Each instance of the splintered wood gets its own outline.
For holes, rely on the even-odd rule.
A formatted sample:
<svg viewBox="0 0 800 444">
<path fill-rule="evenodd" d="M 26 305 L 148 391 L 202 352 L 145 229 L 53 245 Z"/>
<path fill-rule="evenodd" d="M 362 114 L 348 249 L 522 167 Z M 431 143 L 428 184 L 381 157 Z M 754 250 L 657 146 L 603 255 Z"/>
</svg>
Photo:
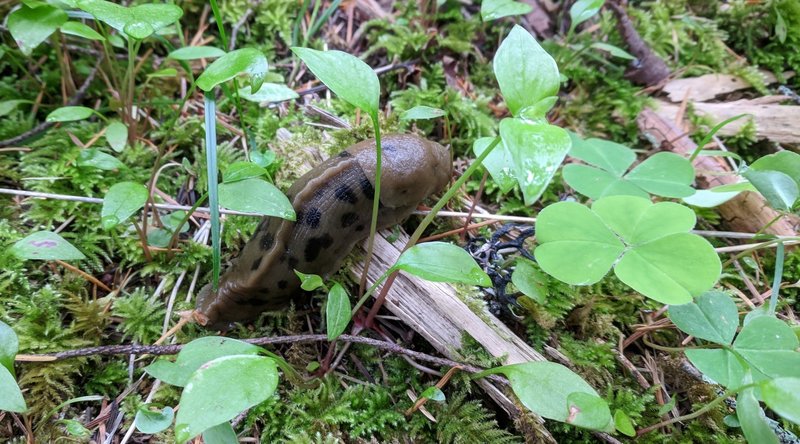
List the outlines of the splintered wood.
<svg viewBox="0 0 800 444">
<path fill-rule="evenodd" d="M 756 233 L 777 218 L 778 213 L 767 205 L 765 201 L 758 193 L 745 192 L 717 207 L 729 230 Z M 696 144 L 682 131 L 671 122 L 652 110 L 644 109 L 636 120 L 642 133 L 656 145 L 683 155 L 690 155 L 696 148 Z M 694 161 L 698 188 L 704 189 L 737 182 L 737 176 L 733 175 L 727 163 L 721 157 L 698 156 Z M 800 219 L 793 217 L 783 217 L 768 227 L 765 232 L 776 235 L 797 236 L 797 230 L 800 225 Z"/>
<path fill-rule="evenodd" d="M 501 322 L 487 311 L 479 315 L 473 312 L 458 296 L 455 289 L 448 284 L 425 281 L 400 272 L 386 298 L 385 307 L 423 337 L 439 352 L 450 359 L 461 360 L 462 337 L 466 333 L 479 343 L 493 356 L 503 358 L 504 365 L 534 361 L 544 361 L 545 358 L 528 345 Z M 384 231 L 375 237 L 374 254 L 369 271 L 369 283 L 375 282 L 381 274 L 395 263 L 408 239 L 404 232 L 393 244 L 384 238 L 389 232 Z M 513 417 L 520 415 L 520 407 L 501 390 L 486 379 L 476 381 L 494 401 Z M 363 262 L 351 267 L 351 274 L 358 280 L 363 269 Z M 541 435 L 549 438 L 547 442 L 555 442 L 542 426 Z M 363 255 L 365 242 L 360 248 Z"/>
</svg>

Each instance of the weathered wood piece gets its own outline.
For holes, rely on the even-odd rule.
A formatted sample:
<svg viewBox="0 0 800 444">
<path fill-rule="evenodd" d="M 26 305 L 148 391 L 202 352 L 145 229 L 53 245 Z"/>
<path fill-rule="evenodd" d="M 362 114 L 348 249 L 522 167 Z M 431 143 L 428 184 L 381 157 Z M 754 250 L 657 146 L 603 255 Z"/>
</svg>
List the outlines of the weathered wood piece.
<svg viewBox="0 0 800 444">
<path fill-rule="evenodd" d="M 745 80 L 737 76 L 729 74 L 709 74 L 701 76 L 670 80 L 662 90 L 668 94 L 668 99 L 673 102 L 681 102 L 686 99 L 694 101 L 707 101 L 724 94 L 728 94 L 737 91 L 751 88 L 752 86 Z M 760 71 L 766 85 L 777 82 L 775 75 L 767 71 Z M 785 72 L 784 77 L 788 79 L 794 76 L 794 72 Z"/>
<path fill-rule="evenodd" d="M 543 356 L 533 349 L 488 311 L 476 315 L 458 296 L 454 288 L 448 284 L 425 281 L 400 272 L 386 298 L 385 307 L 422 336 L 439 352 L 450 359 L 457 360 L 463 359 L 459 353 L 462 343 L 462 334 L 467 333 L 479 343 L 493 356 L 502 357 L 505 364 L 510 364 L 546 360 Z M 386 240 L 387 231 L 376 236 L 373 256 L 367 280 L 372 284 L 386 270 L 394 265 L 409 237 L 404 233 L 393 244 Z M 519 416 L 521 412 L 519 405 L 505 394 L 503 390 L 485 379 L 477 382 L 495 402 L 513 417 Z M 361 277 L 363 262 L 352 266 L 350 273 L 357 279 Z M 555 442 L 542 425 L 540 432 L 547 442 Z M 361 247 L 361 253 L 365 254 L 366 241 Z"/>
<path fill-rule="evenodd" d="M 696 114 L 709 117 L 715 124 L 740 114 L 751 114 L 755 121 L 757 137 L 781 143 L 800 143 L 800 132 L 796 129 L 800 127 L 800 106 L 775 104 L 774 101 L 785 100 L 784 96 L 775 96 L 751 100 L 740 100 L 731 102 L 717 103 L 696 102 L 692 105 Z M 658 101 L 658 114 L 673 122 L 679 113 L 680 105 L 670 103 L 666 101 Z M 731 136 L 737 134 L 743 125 L 747 123 L 749 116 L 737 120 L 723 127 L 717 134 L 725 136 Z"/>
<path fill-rule="evenodd" d="M 729 230 L 756 233 L 778 216 L 777 212 L 769 207 L 761 195 L 751 192 L 745 192 L 717 207 Z M 644 109 L 636 120 L 640 129 L 656 146 L 665 146 L 676 153 L 688 155 L 696 149 L 696 144 L 681 130 L 660 114 L 650 109 Z M 694 161 L 699 188 L 705 189 L 737 182 L 737 177 L 731 174 L 731 169 L 725 161 L 719 157 L 698 156 Z M 778 235 L 797 236 L 800 219 L 793 217 L 784 217 L 766 228 L 767 233 Z"/>
</svg>

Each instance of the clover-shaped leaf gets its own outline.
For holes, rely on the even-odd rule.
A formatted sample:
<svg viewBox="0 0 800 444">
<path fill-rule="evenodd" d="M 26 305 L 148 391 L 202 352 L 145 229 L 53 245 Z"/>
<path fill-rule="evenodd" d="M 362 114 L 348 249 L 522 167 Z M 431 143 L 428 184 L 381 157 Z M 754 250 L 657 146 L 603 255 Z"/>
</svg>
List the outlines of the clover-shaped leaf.
<svg viewBox="0 0 800 444">
<path fill-rule="evenodd" d="M 596 201 L 591 209 L 574 202 L 561 202 L 547 207 L 540 213 L 536 223 L 537 238 L 540 244 L 535 251 L 537 260 L 544 271 L 562 281 L 574 285 L 588 285 L 598 282 L 612 267 L 620 280 L 645 296 L 666 304 L 679 304 L 691 302 L 693 296 L 708 290 L 716 281 L 721 271 L 720 261 L 712 246 L 705 239 L 687 232 L 694 227 L 695 215 L 689 208 L 670 202 L 652 203 L 646 199 L 630 196 L 611 196 Z"/>
<path fill-rule="evenodd" d="M 625 174 L 635 160 L 635 153 L 627 147 L 613 142 L 599 139 L 582 140 L 573 135 L 573 147 L 569 155 L 585 162 L 589 165 L 571 164 L 563 167 L 563 176 L 567 183 L 578 192 L 594 199 L 614 195 L 627 195 L 648 197 L 648 193 L 665 197 L 688 197 L 696 192 L 690 185 L 694 178 L 694 169 L 688 160 L 674 153 L 658 153 L 650 157 Z"/>
<path fill-rule="evenodd" d="M 792 329 L 785 323 L 771 316 L 760 316 L 747 323 L 737 337 L 733 344 L 733 348 L 755 369 L 769 377 L 800 377 L 800 353 L 796 350 L 800 346 L 800 342 Z"/>
<path fill-rule="evenodd" d="M 736 305 L 728 295 L 719 291 L 708 291 L 697 297 L 695 301 L 687 304 L 674 305 L 669 308 L 669 317 L 677 327 L 686 333 L 721 345 L 729 345 L 733 339 L 739 324 L 738 311 Z"/>
</svg>

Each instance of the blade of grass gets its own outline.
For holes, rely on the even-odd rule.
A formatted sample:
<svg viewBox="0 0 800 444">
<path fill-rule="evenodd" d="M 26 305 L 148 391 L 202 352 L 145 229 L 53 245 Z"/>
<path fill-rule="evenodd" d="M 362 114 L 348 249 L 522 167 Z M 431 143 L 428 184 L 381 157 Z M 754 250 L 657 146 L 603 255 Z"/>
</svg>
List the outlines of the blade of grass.
<svg viewBox="0 0 800 444">
<path fill-rule="evenodd" d="M 212 280 L 212 290 L 216 292 L 219 284 L 221 248 L 220 243 L 220 226 L 218 188 L 217 150 L 216 139 L 215 117 L 216 111 L 214 93 L 211 91 L 205 93 L 204 97 L 205 111 L 204 115 L 205 119 L 205 142 L 207 166 L 209 205 L 211 224 L 212 254 L 212 265 L 213 269 Z"/>
<path fill-rule="evenodd" d="M 734 116 L 721 122 L 714 127 L 712 129 L 709 133 L 705 135 L 703 139 L 697 144 L 697 148 L 695 150 L 689 158 L 690 162 L 695 160 L 695 158 L 699 155 L 703 148 L 720 129 L 732 122 L 741 118 L 750 115 L 745 113 Z"/>
</svg>

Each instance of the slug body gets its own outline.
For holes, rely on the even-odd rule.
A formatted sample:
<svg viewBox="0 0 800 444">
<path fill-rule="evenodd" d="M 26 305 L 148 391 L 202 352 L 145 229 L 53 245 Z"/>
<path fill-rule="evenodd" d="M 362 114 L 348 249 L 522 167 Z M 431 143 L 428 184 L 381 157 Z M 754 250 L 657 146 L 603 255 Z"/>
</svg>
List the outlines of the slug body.
<svg viewBox="0 0 800 444">
<path fill-rule="evenodd" d="M 373 203 L 376 168 L 375 140 L 367 140 L 354 145 L 318 165 L 296 181 L 286 193 L 296 213 L 296 221 L 265 217 L 239 257 L 221 277 L 218 291 L 214 294 L 209 283 L 199 293 L 196 306 L 197 318 L 202 325 L 214 329 L 226 329 L 230 322 L 253 320 L 263 311 L 280 309 L 301 293 L 300 281 L 293 270 L 324 276 L 338 269 L 355 244 L 368 236 Z M 387 135 L 382 140 L 383 153 L 378 228 L 385 228 L 403 220 L 428 196 L 444 188 L 451 178 L 451 161 L 449 151 L 437 143 L 412 135 Z"/>
</svg>

